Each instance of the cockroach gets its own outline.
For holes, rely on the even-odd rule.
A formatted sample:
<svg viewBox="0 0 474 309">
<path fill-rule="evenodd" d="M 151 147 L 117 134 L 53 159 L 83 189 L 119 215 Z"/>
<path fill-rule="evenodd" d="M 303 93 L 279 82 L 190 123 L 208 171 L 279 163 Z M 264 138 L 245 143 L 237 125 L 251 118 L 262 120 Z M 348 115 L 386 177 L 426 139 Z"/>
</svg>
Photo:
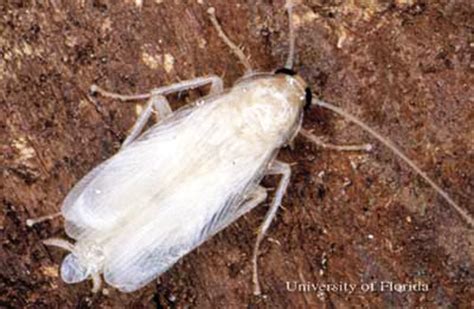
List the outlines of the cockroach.
<svg viewBox="0 0 474 309">
<path fill-rule="evenodd" d="M 108 92 L 97 86 L 92 86 L 93 93 L 121 100 L 149 100 L 118 153 L 96 167 L 74 186 L 65 199 L 60 214 L 64 217 L 66 234 L 75 240 L 74 244 L 62 239 L 48 239 L 43 243 L 70 251 L 61 264 L 61 277 L 65 283 L 76 283 L 92 277 L 94 293 L 100 289 L 102 275 L 108 284 L 124 292 L 136 291 L 166 271 L 185 255 L 267 199 L 267 190 L 259 184 L 265 175 L 282 175 L 267 214 L 259 230 L 252 256 L 254 294 L 260 294 L 257 265 L 259 246 L 276 214 L 289 183 L 291 172 L 290 165 L 276 159 L 279 149 L 290 144 L 298 133 L 322 147 L 353 151 L 370 151 L 372 145 L 337 146 L 324 143 L 301 127 L 305 106 L 311 105 L 326 108 L 357 124 L 390 149 L 426 181 L 473 227 L 473 219 L 392 143 L 358 119 L 333 105 L 314 98 L 307 84 L 293 69 L 295 38 L 292 20 L 292 3 L 287 2 L 289 24 L 289 55 L 284 67 L 270 73 L 256 73 L 242 51 L 227 37 L 218 22 L 213 7 L 208 10 L 210 19 L 218 34 L 238 58 L 247 71 L 231 88 L 225 90 L 221 78 L 214 76 L 202 77 L 155 89 L 146 94 L 127 96 Z M 165 95 L 202 86 L 211 83 L 210 95 L 172 112 Z M 149 129 L 144 128 L 154 110 L 159 113 L 160 120 Z M 30 226 L 45 218 L 27 221 Z"/>
</svg>

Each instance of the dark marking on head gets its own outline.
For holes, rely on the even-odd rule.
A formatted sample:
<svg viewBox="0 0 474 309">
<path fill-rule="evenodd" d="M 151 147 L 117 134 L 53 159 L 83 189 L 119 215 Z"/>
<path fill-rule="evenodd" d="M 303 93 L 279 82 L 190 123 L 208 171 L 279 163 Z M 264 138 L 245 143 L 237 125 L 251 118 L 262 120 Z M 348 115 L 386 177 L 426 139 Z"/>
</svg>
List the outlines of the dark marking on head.
<svg viewBox="0 0 474 309">
<path fill-rule="evenodd" d="M 310 88 L 308 86 L 305 90 L 305 104 L 304 108 L 305 110 L 309 110 L 311 106 L 312 102 L 312 93 Z M 274 74 L 283 74 L 291 76 L 295 76 L 296 74 L 297 73 L 293 70 L 286 68 L 280 68 L 275 71 Z"/>
<path fill-rule="evenodd" d="M 275 71 L 275 74 L 283 74 L 292 76 L 296 75 L 296 72 L 290 69 L 286 68 L 280 68 Z"/>
<path fill-rule="evenodd" d="M 310 88 L 308 86 L 305 90 L 305 103 L 304 110 L 306 110 L 306 111 L 310 109 L 312 104 L 312 92 Z"/>
</svg>

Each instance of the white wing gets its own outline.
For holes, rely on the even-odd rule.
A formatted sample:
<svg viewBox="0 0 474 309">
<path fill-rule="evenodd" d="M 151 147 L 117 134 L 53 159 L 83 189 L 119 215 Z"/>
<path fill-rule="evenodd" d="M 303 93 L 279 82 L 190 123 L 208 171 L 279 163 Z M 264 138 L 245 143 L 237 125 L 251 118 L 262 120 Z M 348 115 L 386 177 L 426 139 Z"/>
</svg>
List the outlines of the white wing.
<svg viewBox="0 0 474 309">
<path fill-rule="evenodd" d="M 274 154 L 274 150 L 254 140 L 239 139 L 232 125 L 235 121 L 232 109 L 215 112 L 217 108 L 227 109 L 229 108 L 217 101 L 208 105 L 209 112 L 200 109 L 189 122 L 189 132 L 184 128 L 178 129 L 172 143 L 164 146 L 170 152 L 168 158 L 160 163 L 160 167 L 167 170 L 159 174 L 161 178 L 147 195 L 148 199 L 140 207 L 141 211 L 132 214 L 117 228 L 109 232 L 113 237 L 104 242 L 105 262 L 104 277 L 107 282 L 123 291 L 133 291 L 145 285 L 172 266 L 180 258 L 206 240 L 221 228 L 223 222 L 230 222 L 236 219 L 236 213 L 246 194 L 253 190 L 261 179 L 264 170 Z M 153 142 L 160 136 L 154 133 L 148 135 Z M 157 149 L 158 155 L 168 155 Z"/>
<path fill-rule="evenodd" d="M 179 128 L 186 127 L 186 121 L 177 121 L 189 116 L 191 109 L 185 109 L 176 113 L 174 117 L 165 122 L 160 124 L 138 140 L 95 168 L 73 187 L 63 203 L 62 212 L 66 220 L 66 231 L 69 236 L 75 239 L 85 238 L 92 233 L 103 233 L 121 224 L 132 214 L 139 211 L 142 207 L 146 207 L 150 198 L 159 193 L 163 183 L 169 180 L 169 176 L 174 175 L 180 155 L 182 151 L 177 144 L 177 131 L 184 132 Z M 194 119 L 188 119 L 190 123 Z M 184 139 L 184 135 L 179 139 Z"/>
<path fill-rule="evenodd" d="M 176 261 L 212 236 L 221 228 L 223 222 L 231 222 L 237 219 L 236 214 L 246 192 L 253 189 L 261 177 L 249 177 L 243 173 L 233 173 L 235 181 L 227 185 L 219 185 L 219 181 L 223 182 L 229 180 L 227 172 L 214 171 L 205 178 L 187 179 L 176 186 L 176 191 L 159 200 L 160 205 L 155 213 L 151 209 L 137 217 L 119 232 L 114 234 L 114 238 L 107 242 L 105 249 L 107 258 L 105 264 L 104 277 L 107 282 L 125 292 L 130 292 L 138 289 L 145 285 L 171 267 Z"/>
</svg>

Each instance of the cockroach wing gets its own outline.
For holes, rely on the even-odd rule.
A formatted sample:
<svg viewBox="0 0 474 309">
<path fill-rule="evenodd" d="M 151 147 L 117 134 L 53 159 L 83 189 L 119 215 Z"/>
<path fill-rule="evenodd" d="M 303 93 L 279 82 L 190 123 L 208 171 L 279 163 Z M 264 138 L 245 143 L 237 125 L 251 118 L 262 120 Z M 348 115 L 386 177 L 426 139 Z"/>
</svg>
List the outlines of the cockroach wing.
<svg viewBox="0 0 474 309">
<path fill-rule="evenodd" d="M 234 158 L 240 163 L 234 166 L 230 160 L 224 165 L 218 165 L 211 169 L 206 168 L 206 173 L 202 174 L 199 170 L 189 171 L 190 176 L 174 184 L 173 190 L 161 195 L 159 199 L 150 203 L 159 203 L 160 207 L 146 209 L 125 226 L 114 233 L 114 237 L 107 241 L 104 246 L 106 254 L 104 277 L 107 282 L 125 292 L 130 292 L 140 288 L 167 270 L 182 257 L 238 218 L 242 213 L 240 207 L 246 196 L 255 189 L 262 176 L 264 170 L 274 154 L 270 152 L 262 155 L 245 158 Z M 230 153 L 233 147 L 228 146 Z"/>
<path fill-rule="evenodd" d="M 139 151 L 132 151 L 126 149 L 121 151 L 114 156 L 97 167 L 84 177 L 70 192 L 63 203 L 62 212 L 66 220 L 66 231 L 70 237 L 77 239 L 85 232 L 98 231 L 104 232 L 114 227 L 121 219 L 126 217 L 131 210 L 131 206 L 140 207 L 140 200 L 148 197 L 143 195 L 143 190 L 137 189 L 140 183 L 138 176 L 144 181 L 157 181 L 151 174 L 146 163 L 153 159 L 149 150 Z"/>
<path fill-rule="evenodd" d="M 62 212 L 66 220 L 65 227 L 67 234 L 74 239 L 84 238 L 86 234 L 98 232 L 104 233 L 121 224 L 132 213 L 139 212 L 141 207 L 147 207 L 150 197 L 160 193 L 160 184 L 179 172 L 179 157 L 185 155 L 180 148 L 190 141 L 190 133 L 186 134 L 186 128 L 190 124 L 183 119 L 190 114 L 191 110 L 187 109 L 176 113 L 172 118 L 148 132 L 138 140 L 95 168 L 73 187 L 63 203 Z"/>
<path fill-rule="evenodd" d="M 127 292 L 137 290 L 167 270 L 178 260 L 224 227 L 237 219 L 242 213 L 239 206 L 253 192 L 260 181 L 264 171 L 275 154 L 276 148 L 271 145 L 265 145 L 236 135 L 228 117 L 234 117 L 230 111 L 226 110 L 215 114 L 206 115 L 205 121 L 198 121 L 188 133 L 180 129 L 179 139 L 189 135 L 184 144 L 168 145 L 178 157 L 162 163 L 163 170 L 172 165 L 169 175 L 158 183 L 157 193 L 149 196 L 148 202 L 119 226 L 107 234 L 114 236 L 104 239 L 102 246 L 105 253 L 104 270 L 104 278 L 109 284 Z M 222 104 L 221 106 L 233 106 L 230 104 Z M 175 166 L 173 162 L 180 162 Z"/>
<path fill-rule="evenodd" d="M 65 217 L 65 230 L 67 235 L 75 239 L 77 239 L 80 235 L 84 233 L 87 228 L 87 224 L 75 216 L 75 220 L 73 222 L 69 219 L 71 216 L 64 215 L 66 212 L 70 212 L 69 210 L 75 203 L 79 199 L 81 195 L 87 188 L 89 184 L 93 181 L 95 177 L 101 173 L 107 164 L 107 162 L 105 162 L 96 167 L 81 179 L 73 188 L 68 194 L 66 198 L 63 203 L 62 212 Z"/>
</svg>

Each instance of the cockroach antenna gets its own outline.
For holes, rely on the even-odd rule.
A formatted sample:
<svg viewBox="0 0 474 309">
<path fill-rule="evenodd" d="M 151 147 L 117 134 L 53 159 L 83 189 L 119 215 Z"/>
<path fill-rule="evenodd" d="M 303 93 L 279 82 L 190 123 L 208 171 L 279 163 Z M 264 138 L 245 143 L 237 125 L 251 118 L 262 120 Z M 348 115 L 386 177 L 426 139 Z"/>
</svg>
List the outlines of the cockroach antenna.
<svg viewBox="0 0 474 309">
<path fill-rule="evenodd" d="M 311 104 L 330 110 L 362 128 L 363 129 L 388 148 L 398 157 L 407 164 L 420 176 L 440 195 L 446 200 L 471 227 L 474 227 L 474 219 L 462 208 L 439 186 L 409 158 L 392 142 L 377 132 L 364 122 L 340 108 L 330 103 L 316 99 Z M 284 69 L 292 71 L 294 63 L 295 47 L 295 41 L 294 24 L 292 14 L 294 5 L 292 0 L 288 0 L 286 3 L 286 7 L 288 15 L 289 31 L 289 51 Z M 344 150 L 361 150 L 359 146 L 350 146 L 322 145 L 322 143 L 318 141 L 319 144 L 324 147 L 329 149 Z M 311 141 L 316 142 L 314 136 L 306 130 L 301 129 L 300 134 Z M 371 145 L 368 144 L 367 151 L 372 150 Z"/>
<path fill-rule="evenodd" d="M 470 216 L 468 212 L 463 209 L 440 187 L 424 172 L 410 159 L 392 142 L 377 132 L 365 123 L 359 119 L 340 108 L 332 104 L 320 100 L 316 100 L 311 104 L 331 110 L 344 118 L 354 123 L 363 129 L 375 138 L 392 151 L 395 155 L 401 159 L 407 164 L 420 176 L 440 195 L 446 200 L 471 227 L 474 227 L 474 219 Z"/>
<path fill-rule="evenodd" d="M 286 69 L 291 70 L 293 69 L 294 62 L 295 48 L 295 36 L 294 32 L 293 11 L 293 1 L 289 0 L 286 3 L 286 7 L 288 16 L 289 30 L 289 50 L 285 66 Z"/>
</svg>

